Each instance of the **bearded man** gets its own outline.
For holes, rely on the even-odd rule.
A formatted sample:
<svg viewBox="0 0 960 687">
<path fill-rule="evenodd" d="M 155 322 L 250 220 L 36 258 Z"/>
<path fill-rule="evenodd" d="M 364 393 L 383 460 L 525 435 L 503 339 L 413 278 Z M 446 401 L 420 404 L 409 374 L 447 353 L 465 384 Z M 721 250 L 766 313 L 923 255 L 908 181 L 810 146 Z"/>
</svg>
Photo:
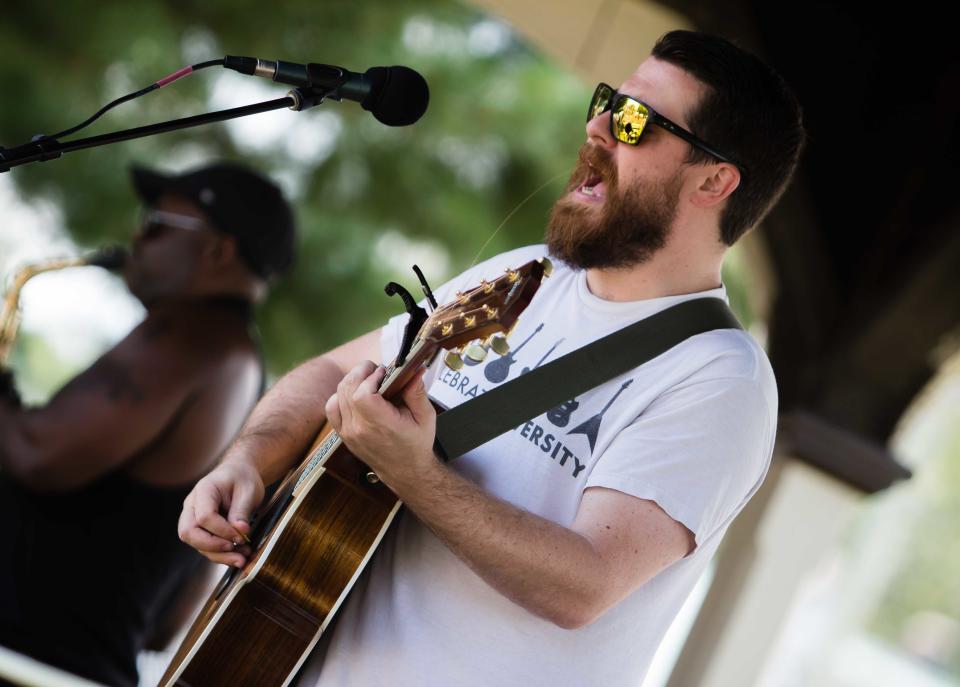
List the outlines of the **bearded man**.
<svg viewBox="0 0 960 687">
<path fill-rule="evenodd" d="M 298 682 L 311 685 L 638 685 L 673 618 L 705 569 L 729 525 L 759 487 L 768 469 L 776 428 L 777 390 L 770 364 L 757 341 L 740 329 L 718 329 L 691 337 L 673 349 L 444 465 L 433 452 L 436 414 L 430 400 L 451 408 L 503 381 L 480 366 L 411 381 L 398 408 L 376 394 L 387 362 L 397 353 L 406 316 L 397 316 L 385 326 L 305 363 L 285 376 L 263 400 L 219 467 L 198 483 L 181 514 L 180 536 L 214 561 L 241 566 L 249 552 L 240 542 L 265 484 L 282 477 L 328 418 L 351 451 L 373 469 L 406 506 L 340 612 L 336 629 L 325 634 Z M 440 301 L 548 252 L 558 267 L 524 312 L 514 336 L 529 343 L 515 356 L 531 367 L 548 352 L 557 357 L 684 300 L 707 297 L 727 299 L 720 268 L 727 249 L 771 210 L 793 175 L 805 138 L 798 100 L 772 68 L 724 39 L 695 32 L 670 31 L 617 91 L 601 83 L 588 109 L 587 138 L 567 189 L 552 211 L 544 245 L 515 249 L 476 266 L 436 290 Z M 522 373 L 518 363 L 507 379 Z"/>
</svg>

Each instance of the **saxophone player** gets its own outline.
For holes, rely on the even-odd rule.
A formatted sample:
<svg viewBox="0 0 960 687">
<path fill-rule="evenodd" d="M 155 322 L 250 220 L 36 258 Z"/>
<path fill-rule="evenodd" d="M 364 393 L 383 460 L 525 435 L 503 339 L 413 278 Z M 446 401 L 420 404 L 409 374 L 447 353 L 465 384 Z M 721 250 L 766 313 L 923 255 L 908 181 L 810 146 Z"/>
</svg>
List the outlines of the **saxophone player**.
<svg viewBox="0 0 960 687">
<path fill-rule="evenodd" d="M 136 655 L 151 637 L 184 581 L 196 571 L 199 555 L 177 539 L 176 525 L 183 499 L 233 438 L 262 391 L 264 372 L 251 307 L 266 296 L 270 282 L 291 267 L 295 237 L 293 212 L 276 185 L 238 164 L 215 164 L 173 176 L 139 168 L 132 169 L 133 186 L 144 204 L 144 216 L 122 271 L 127 287 L 146 306 L 147 316 L 128 336 L 64 386 L 44 407 L 20 408 L 13 393 L 0 393 L 0 514 L 8 534 L 0 564 L 0 645 L 98 682 L 125 687 L 137 685 Z"/>
</svg>

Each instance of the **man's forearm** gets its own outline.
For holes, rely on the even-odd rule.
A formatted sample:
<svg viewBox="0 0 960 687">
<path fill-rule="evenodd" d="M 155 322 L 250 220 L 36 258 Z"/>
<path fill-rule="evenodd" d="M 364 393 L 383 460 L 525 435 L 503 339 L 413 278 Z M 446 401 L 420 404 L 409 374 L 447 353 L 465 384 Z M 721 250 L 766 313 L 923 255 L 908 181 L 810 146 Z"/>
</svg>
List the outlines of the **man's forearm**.
<svg viewBox="0 0 960 687">
<path fill-rule="evenodd" d="M 420 473 L 418 483 L 394 485 L 401 499 L 450 549 L 488 583 L 502 594 L 531 612 L 565 628 L 575 628 L 592 621 L 604 606 L 604 562 L 587 538 L 569 529 L 493 497 L 445 466 L 436 463 L 436 468 Z"/>
<path fill-rule="evenodd" d="M 324 424 L 324 404 L 335 391 L 343 373 L 332 361 L 320 356 L 295 368 L 277 382 L 257 405 L 244 425 L 238 437 L 225 455 L 224 461 L 239 460 L 252 463 L 261 475 L 265 484 L 269 484 L 283 476 L 295 460 L 303 455 Z"/>
</svg>

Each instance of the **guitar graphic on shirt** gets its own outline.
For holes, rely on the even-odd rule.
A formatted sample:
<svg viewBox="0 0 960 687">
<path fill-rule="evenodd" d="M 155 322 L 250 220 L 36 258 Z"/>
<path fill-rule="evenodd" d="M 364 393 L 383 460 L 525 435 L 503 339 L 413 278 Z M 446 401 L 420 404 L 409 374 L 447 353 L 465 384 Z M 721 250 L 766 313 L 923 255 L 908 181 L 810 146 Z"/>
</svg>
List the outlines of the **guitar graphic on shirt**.
<svg viewBox="0 0 960 687">
<path fill-rule="evenodd" d="M 594 449 L 603 415 L 610 407 L 619 395 L 634 381 L 631 379 L 623 383 L 621 387 L 600 412 L 568 432 L 568 435 L 573 434 L 583 434 L 587 436 L 592 454 Z"/>
<path fill-rule="evenodd" d="M 516 360 L 515 355 L 544 327 L 542 322 L 537 327 L 524 342 L 521 343 L 517 348 L 510 351 L 505 355 L 487 365 L 484 370 L 484 374 L 487 380 L 494 383 L 498 383 L 504 381 L 509 374 L 510 368 Z"/>
<path fill-rule="evenodd" d="M 532 368 L 528 367 L 523 367 L 521 374 L 526 374 L 532 370 L 538 368 L 546 359 L 557 347 L 564 339 L 562 338 L 556 342 Z"/>
<path fill-rule="evenodd" d="M 578 409 L 580 403 L 574 398 L 564 402 L 547 412 L 547 419 L 553 424 L 558 427 L 564 427 L 569 423 L 572 413 Z"/>
</svg>

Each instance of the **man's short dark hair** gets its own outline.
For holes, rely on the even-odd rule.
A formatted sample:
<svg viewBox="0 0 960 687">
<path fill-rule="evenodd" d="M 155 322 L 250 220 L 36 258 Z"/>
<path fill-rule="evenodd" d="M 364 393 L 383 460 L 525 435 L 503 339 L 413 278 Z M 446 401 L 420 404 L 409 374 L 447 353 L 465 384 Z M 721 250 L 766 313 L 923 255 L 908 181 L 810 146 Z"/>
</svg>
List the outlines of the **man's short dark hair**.
<svg viewBox="0 0 960 687">
<path fill-rule="evenodd" d="M 696 31 L 674 30 L 661 36 L 652 49 L 651 56 L 682 69 L 707 86 L 703 99 L 687 114 L 689 128 L 695 135 L 744 164 L 740 185 L 729 197 L 720 218 L 720 240 L 732 246 L 741 236 L 759 223 L 777 203 L 791 180 L 806 142 L 801 106 L 792 90 L 773 68 L 726 39 Z M 711 155 L 690 145 L 687 164 L 704 164 L 718 162 Z"/>
</svg>

